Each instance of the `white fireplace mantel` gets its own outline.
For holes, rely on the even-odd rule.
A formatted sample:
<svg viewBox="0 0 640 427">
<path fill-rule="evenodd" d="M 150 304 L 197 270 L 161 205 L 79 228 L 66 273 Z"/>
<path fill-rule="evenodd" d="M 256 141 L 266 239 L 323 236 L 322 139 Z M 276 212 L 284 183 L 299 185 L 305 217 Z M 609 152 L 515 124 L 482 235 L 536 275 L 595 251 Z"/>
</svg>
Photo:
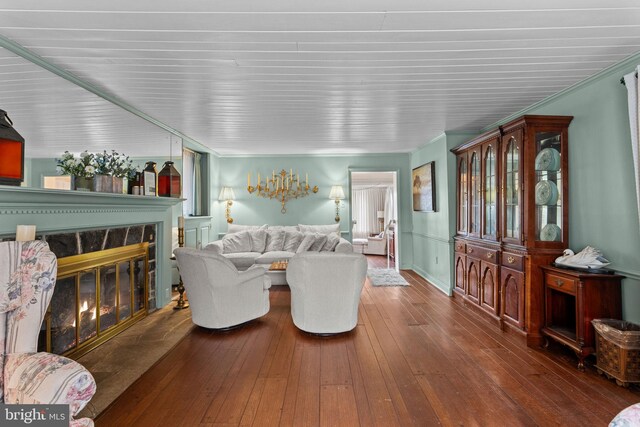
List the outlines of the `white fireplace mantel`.
<svg viewBox="0 0 640 427">
<path fill-rule="evenodd" d="M 4 186 L 0 186 L 0 236 L 11 237 L 15 234 L 17 224 L 36 225 L 37 234 L 152 223 L 157 224 L 156 257 L 157 261 L 156 294 L 158 308 L 170 303 L 171 279 L 171 239 L 172 207 L 184 199 L 104 193 L 57 190 Z"/>
</svg>

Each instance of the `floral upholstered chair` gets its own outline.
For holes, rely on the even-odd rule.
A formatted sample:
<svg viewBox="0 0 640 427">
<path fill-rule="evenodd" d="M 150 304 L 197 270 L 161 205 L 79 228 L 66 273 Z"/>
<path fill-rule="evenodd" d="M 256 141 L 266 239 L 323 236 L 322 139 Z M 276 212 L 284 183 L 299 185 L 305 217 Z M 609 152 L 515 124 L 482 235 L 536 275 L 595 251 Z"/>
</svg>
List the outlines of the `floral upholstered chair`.
<svg viewBox="0 0 640 427">
<path fill-rule="evenodd" d="M 50 353 L 37 352 L 37 340 L 45 314 L 53 293 L 57 271 L 57 261 L 55 256 L 49 249 L 47 243 L 40 241 L 16 242 L 0 242 L 0 370 L 0 401 L 9 404 L 68 404 L 70 412 L 70 426 L 77 427 L 94 425 L 90 418 L 73 419 L 95 394 L 96 386 L 92 375 L 82 366 L 73 360 Z"/>
</svg>

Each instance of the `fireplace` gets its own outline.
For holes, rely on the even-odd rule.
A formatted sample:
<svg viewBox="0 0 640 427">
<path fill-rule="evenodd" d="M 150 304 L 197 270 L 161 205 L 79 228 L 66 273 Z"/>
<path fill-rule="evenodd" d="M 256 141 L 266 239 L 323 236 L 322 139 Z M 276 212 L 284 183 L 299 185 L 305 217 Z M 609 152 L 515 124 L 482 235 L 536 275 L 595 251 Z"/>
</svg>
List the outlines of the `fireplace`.
<svg viewBox="0 0 640 427">
<path fill-rule="evenodd" d="M 58 277 L 54 292 L 39 339 L 39 350 L 50 352 L 76 358 L 86 353 L 147 315 L 148 311 L 149 243 L 145 242 L 120 247 L 60 258 L 58 260 Z"/>
</svg>

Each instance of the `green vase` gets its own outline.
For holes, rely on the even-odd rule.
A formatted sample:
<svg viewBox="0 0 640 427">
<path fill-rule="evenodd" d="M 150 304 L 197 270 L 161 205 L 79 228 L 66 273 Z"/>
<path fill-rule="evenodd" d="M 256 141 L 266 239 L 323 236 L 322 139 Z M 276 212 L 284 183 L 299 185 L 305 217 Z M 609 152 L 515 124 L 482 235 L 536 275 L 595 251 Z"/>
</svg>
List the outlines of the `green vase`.
<svg viewBox="0 0 640 427">
<path fill-rule="evenodd" d="M 92 191 L 93 189 L 93 177 L 89 178 L 86 177 L 72 176 L 72 188 L 77 191 Z"/>
</svg>

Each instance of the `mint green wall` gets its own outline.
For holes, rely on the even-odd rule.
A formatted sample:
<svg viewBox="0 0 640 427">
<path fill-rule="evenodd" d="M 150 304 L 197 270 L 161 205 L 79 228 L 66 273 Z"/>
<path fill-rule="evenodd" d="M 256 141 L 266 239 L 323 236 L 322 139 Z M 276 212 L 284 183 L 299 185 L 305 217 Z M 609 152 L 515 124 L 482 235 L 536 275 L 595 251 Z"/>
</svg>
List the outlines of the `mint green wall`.
<svg viewBox="0 0 640 427">
<path fill-rule="evenodd" d="M 436 212 L 412 212 L 412 220 L 413 264 L 412 269 L 450 296 L 453 289 L 453 241 L 452 237 L 455 233 L 455 217 L 456 213 L 455 198 L 456 191 L 455 158 L 449 150 L 459 144 L 471 138 L 474 134 L 446 132 L 411 154 L 411 169 L 435 160 L 436 204 Z"/>
<path fill-rule="evenodd" d="M 526 111 L 527 114 L 570 115 L 575 116 L 569 128 L 570 246 L 575 252 L 589 245 L 599 248 L 612 263 L 611 267 L 627 277 L 623 282 L 623 315 L 626 320 L 640 322 L 640 234 L 635 189 L 626 88 L 620 84 L 620 77 L 630 72 L 640 63 L 640 54 L 603 74 L 602 76 Z"/>
<path fill-rule="evenodd" d="M 211 184 L 219 192 L 220 186 L 232 186 L 236 197 L 231 212 L 235 224 L 258 224 L 283 225 L 312 224 L 334 224 L 335 202 L 328 198 L 331 185 L 342 185 L 346 193 L 349 187 L 349 168 L 399 170 L 399 226 L 401 231 L 400 244 L 401 268 L 411 268 L 411 233 L 410 154 L 398 154 L 338 156 L 286 156 L 222 157 L 218 159 L 219 180 L 218 185 Z M 319 186 L 319 192 L 300 199 L 290 201 L 286 204 L 287 214 L 280 213 L 281 205 L 274 200 L 261 198 L 247 192 L 247 173 L 251 172 L 254 185 L 258 171 L 263 176 L 282 169 L 289 171 L 290 167 L 297 170 L 304 181 L 305 172 L 309 174 L 309 186 Z M 350 228 L 349 207 L 349 199 L 342 201 L 340 208 L 341 229 L 345 234 Z M 214 212 L 216 227 L 222 234 L 227 230 L 224 216 L 224 203 L 218 202 L 217 212 Z M 217 193 L 212 196 L 217 198 Z"/>
<path fill-rule="evenodd" d="M 575 116 L 569 128 L 569 165 L 570 247 L 577 251 L 589 245 L 599 248 L 612 263 L 611 267 L 627 277 L 623 282 L 623 315 L 626 320 L 640 323 L 640 235 L 632 160 L 626 89 L 620 82 L 620 77 L 632 71 L 640 61 L 640 55 L 636 55 L 586 82 L 558 94 L 498 122 L 487 126 L 486 131 L 523 114 L 570 115 Z M 435 257 L 454 256 L 450 238 L 455 232 L 455 158 L 448 150 L 473 136 L 449 138 L 449 132 L 411 154 L 412 168 L 432 160 L 436 160 L 437 199 L 438 211 L 448 206 L 449 211 L 431 214 L 413 213 L 414 246 L 414 269 L 446 292 L 450 292 L 453 285 L 453 264 L 449 262 L 450 270 L 435 261 Z M 440 167 L 446 155 L 448 168 L 446 175 Z M 445 175 L 449 179 L 447 187 L 441 181 Z"/>
</svg>

